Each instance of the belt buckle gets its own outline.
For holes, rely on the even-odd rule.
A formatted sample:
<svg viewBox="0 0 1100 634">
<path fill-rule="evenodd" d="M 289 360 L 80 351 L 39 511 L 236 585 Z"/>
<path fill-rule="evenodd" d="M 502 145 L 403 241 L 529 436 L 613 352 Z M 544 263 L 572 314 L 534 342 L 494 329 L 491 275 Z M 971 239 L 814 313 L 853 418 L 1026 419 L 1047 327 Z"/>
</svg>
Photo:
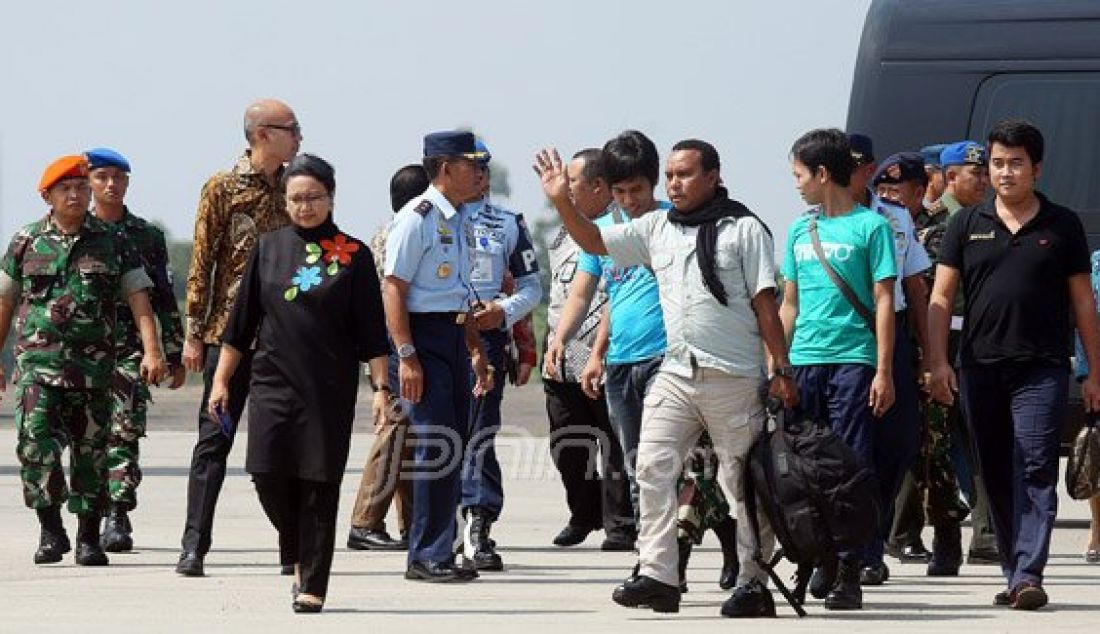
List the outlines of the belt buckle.
<svg viewBox="0 0 1100 634">
<path fill-rule="evenodd" d="M 456 315 L 455 320 L 456 325 L 464 325 L 467 317 L 467 313 L 461 312 Z"/>
</svg>

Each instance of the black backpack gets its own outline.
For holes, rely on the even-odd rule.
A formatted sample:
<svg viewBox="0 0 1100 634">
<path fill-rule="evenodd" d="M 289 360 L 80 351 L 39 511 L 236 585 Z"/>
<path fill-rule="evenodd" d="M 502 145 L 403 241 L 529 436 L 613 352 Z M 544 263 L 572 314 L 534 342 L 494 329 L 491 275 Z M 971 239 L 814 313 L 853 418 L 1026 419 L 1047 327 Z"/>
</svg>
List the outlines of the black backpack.
<svg viewBox="0 0 1100 634">
<path fill-rule="evenodd" d="M 805 614 L 801 607 L 812 568 L 839 552 L 864 546 L 877 536 L 881 518 L 878 486 L 872 470 L 862 464 L 852 449 L 825 424 L 808 419 L 788 421 L 777 403 L 769 403 L 769 411 L 774 416 L 775 430 L 764 430 L 751 449 L 745 467 L 745 499 L 754 536 L 754 559 L 767 571 L 780 591 L 800 616 Z M 764 561 L 759 544 L 758 511 L 763 512 L 774 532 L 780 547 L 770 561 Z M 798 565 L 795 591 L 790 593 L 774 573 L 774 567 L 784 557 Z"/>
</svg>

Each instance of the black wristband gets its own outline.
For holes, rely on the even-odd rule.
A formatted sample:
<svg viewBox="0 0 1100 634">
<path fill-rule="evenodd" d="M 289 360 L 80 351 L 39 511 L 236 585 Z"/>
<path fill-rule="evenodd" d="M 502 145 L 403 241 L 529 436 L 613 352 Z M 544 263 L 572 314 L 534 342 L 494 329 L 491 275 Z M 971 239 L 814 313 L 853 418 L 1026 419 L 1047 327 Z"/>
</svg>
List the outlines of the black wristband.
<svg viewBox="0 0 1100 634">
<path fill-rule="evenodd" d="M 375 392 L 381 391 L 389 393 L 392 393 L 390 386 L 384 384 L 380 385 L 376 384 L 373 384 L 372 387 Z"/>
</svg>

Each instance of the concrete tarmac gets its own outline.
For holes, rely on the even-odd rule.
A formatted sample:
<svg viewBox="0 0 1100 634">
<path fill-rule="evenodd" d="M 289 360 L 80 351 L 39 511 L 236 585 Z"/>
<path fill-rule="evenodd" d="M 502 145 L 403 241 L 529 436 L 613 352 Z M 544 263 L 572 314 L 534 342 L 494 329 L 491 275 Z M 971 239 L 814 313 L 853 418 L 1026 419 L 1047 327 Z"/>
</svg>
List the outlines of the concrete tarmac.
<svg viewBox="0 0 1100 634">
<path fill-rule="evenodd" d="M 548 454 L 541 388 L 537 385 L 506 393 L 505 418 L 509 425 L 500 450 L 506 478 L 505 510 L 493 533 L 508 569 L 462 585 L 434 585 L 404 581 L 405 554 L 350 551 L 345 547 L 349 516 L 364 458 L 372 440 L 368 424 L 358 423 L 342 492 L 333 575 L 324 613 L 298 616 L 290 610 L 290 578 L 279 576 L 275 533 L 264 517 L 244 467 L 245 429 L 238 438 L 216 517 L 213 550 L 206 559 L 206 578 L 180 578 L 174 573 L 185 506 L 187 474 L 194 437 L 193 424 L 199 393 L 194 387 L 173 393 L 157 390 L 149 436 L 142 445 L 145 478 L 139 490 L 139 507 L 133 514 L 136 547 L 133 553 L 112 555 L 109 568 L 75 567 L 70 553 L 60 564 L 36 566 L 31 562 L 39 534 L 35 515 L 22 504 L 9 399 L 4 400 L 0 431 L 0 502 L 0 632 L 363 632 L 465 632 L 471 634 L 557 632 L 753 632 L 1095 631 L 1100 624 L 1100 566 L 1084 563 L 1086 504 L 1062 498 L 1059 528 L 1055 531 L 1046 583 L 1052 605 L 1034 614 L 993 607 L 991 599 L 1004 583 L 997 567 L 965 566 L 958 578 L 926 578 L 923 566 L 888 560 L 892 575 L 886 586 L 865 589 L 865 610 L 832 614 L 811 599 L 808 618 L 798 619 L 775 592 L 779 619 L 731 621 L 719 616 L 719 606 L 729 595 L 716 586 L 721 561 L 717 541 L 710 534 L 692 558 L 680 614 L 658 615 L 646 610 L 621 608 L 610 601 L 611 590 L 629 573 L 634 554 L 600 552 L 598 532 L 577 548 L 559 549 L 549 543 L 567 518 L 562 486 Z M 73 537 L 76 519 L 66 513 L 66 528 Z M 369 409 L 364 390 L 360 411 Z"/>
</svg>

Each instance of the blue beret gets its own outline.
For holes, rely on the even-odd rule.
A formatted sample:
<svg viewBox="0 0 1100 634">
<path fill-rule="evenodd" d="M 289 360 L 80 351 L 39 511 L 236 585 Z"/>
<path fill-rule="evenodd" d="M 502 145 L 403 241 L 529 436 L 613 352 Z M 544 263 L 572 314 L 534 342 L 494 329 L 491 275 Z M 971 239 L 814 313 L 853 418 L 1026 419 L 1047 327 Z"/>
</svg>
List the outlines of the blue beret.
<svg viewBox="0 0 1100 634">
<path fill-rule="evenodd" d="M 909 181 L 916 181 L 927 184 L 927 175 L 924 168 L 924 161 L 920 153 L 912 152 L 902 152 L 887 157 L 880 165 L 872 178 L 872 185 L 876 186 L 881 183 L 899 183 Z"/>
<path fill-rule="evenodd" d="M 459 156 L 474 160 L 482 159 L 486 155 L 478 151 L 474 134 L 470 132 L 460 131 L 443 131 L 428 134 L 424 138 L 424 157 Z"/>
<path fill-rule="evenodd" d="M 102 147 L 89 150 L 84 153 L 88 163 L 89 169 L 95 169 L 105 167 L 116 167 L 127 173 L 131 172 L 131 166 L 127 159 L 122 155 L 116 151 L 109 148 Z"/>
<path fill-rule="evenodd" d="M 943 167 L 959 165 L 976 165 L 983 166 L 988 163 L 986 148 L 980 144 L 972 141 L 963 141 L 947 145 L 943 150 L 940 157 L 940 162 Z"/>
<path fill-rule="evenodd" d="M 852 157 L 859 164 L 865 165 L 874 162 L 874 157 L 873 142 L 869 136 L 857 133 L 851 133 L 847 135 L 850 144 Z"/>
<path fill-rule="evenodd" d="M 947 144 L 934 144 L 921 148 L 920 153 L 925 162 L 926 166 L 937 167 L 941 167 L 940 158 L 941 153 L 947 146 Z"/>
<path fill-rule="evenodd" d="M 482 158 L 477 159 L 482 168 L 487 167 L 492 158 L 491 154 L 488 148 L 482 140 L 479 137 L 475 142 L 476 151 L 484 155 Z"/>
</svg>

